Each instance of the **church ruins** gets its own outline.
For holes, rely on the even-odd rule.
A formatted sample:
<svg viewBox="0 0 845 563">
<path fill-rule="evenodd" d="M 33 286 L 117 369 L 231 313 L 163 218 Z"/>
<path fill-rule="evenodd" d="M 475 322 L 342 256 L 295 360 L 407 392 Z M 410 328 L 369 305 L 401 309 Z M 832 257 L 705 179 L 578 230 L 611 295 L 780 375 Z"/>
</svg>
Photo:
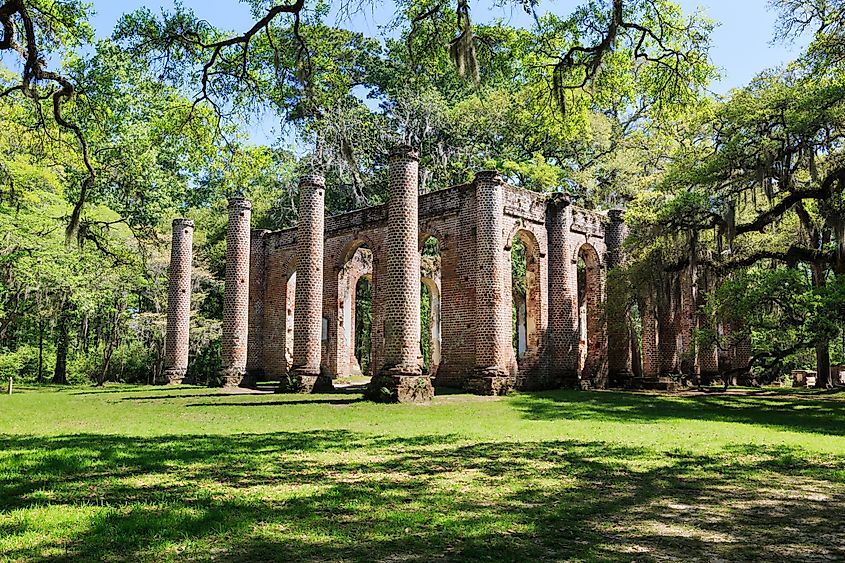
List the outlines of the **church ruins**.
<svg viewBox="0 0 845 563">
<path fill-rule="evenodd" d="M 243 198 L 230 199 L 228 214 L 221 376 L 225 386 L 250 385 L 259 380 L 280 380 L 279 392 L 331 391 L 333 379 L 359 373 L 363 363 L 372 377 L 367 394 L 379 400 L 424 401 L 434 395 L 433 383 L 486 395 L 518 390 L 658 384 L 662 374 L 691 369 L 699 374 L 718 373 L 720 364 L 743 362 L 743 358 L 723 358 L 714 350 L 696 350 L 693 358 L 688 357 L 697 320 L 695 283 L 680 274 L 663 299 L 642 299 L 640 330 L 633 330 L 628 314 L 608 315 L 608 271 L 623 262 L 622 244 L 626 234 L 623 210 L 615 209 L 602 213 L 575 207 L 565 193 L 540 194 L 508 185 L 496 171 L 478 171 L 473 182 L 418 195 L 418 153 L 405 145 L 392 150 L 389 161 L 389 199 L 386 204 L 325 217 L 325 179 L 314 174 L 301 178 L 298 226 L 280 231 L 250 230 L 251 203 Z M 187 371 L 193 222 L 177 218 L 173 223 L 164 377 L 171 383 L 181 383 Z M 365 281 L 373 293 L 368 359 L 356 358 L 356 289 Z M 512 279 L 512 246 L 524 249 L 524 269 L 517 292 Z M 429 295 L 428 334 L 421 335 L 421 286 Z M 421 355 L 421 338 L 429 342 L 430 357 L 426 368 Z M 436 248 L 435 256 L 422 256 L 424 248 Z"/>
</svg>

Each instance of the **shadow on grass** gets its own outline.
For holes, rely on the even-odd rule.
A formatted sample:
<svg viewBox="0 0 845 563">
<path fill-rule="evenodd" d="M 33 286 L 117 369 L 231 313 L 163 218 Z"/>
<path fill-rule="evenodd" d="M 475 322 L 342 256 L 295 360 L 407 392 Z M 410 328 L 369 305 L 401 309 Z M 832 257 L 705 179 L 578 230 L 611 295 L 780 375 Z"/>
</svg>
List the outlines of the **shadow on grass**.
<svg viewBox="0 0 845 563">
<path fill-rule="evenodd" d="M 819 400 L 803 397 L 777 395 L 766 392 L 735 394 L 667 395 L 623 392 L 589 392 L 560 390 L 518 395 L 509 400 L 527 418 L 537 420 L 578 419 L 603 420 L 621 422 L 654 423 L 675 419 L 718 421 L 759 425 L 792 431 L 836 435 L 845 435 L 845 401 Z"/>
<path fill-rule="evenodd" d="M 232 402 L 214 402 L 192 403 L 185 405 L 187 407 L 245 407 L 309 405 L 327 405 L 344 406 L 364 401 L 364 398 L 359 395 L 356 397 L 351 397 L 345 398 L 341 397 L 324 399 L 320 398 L 291 399 L 288 400 L 282 399 L 270 401 Z"/>
<path fill-rule="evenodd" d="M 155 560 L 170 557 L 263 561 L 320 560 L 483 560 L 512 561 L 577 559 L 622 561 L 664 559 L 794 560 L 845 557 L 842 540 L 845 481 L 841 457 L 819 457 L 791 447 L 733 446 L 708 456 L 677 452 L 665 456 L 646 448 L 564 440 L 537 442 L 457 442 L 456 436 L 428 435 L 409 438 L 364 435 L 339 430 L 224 436 L 169 436 L 137 438 L 94 434 L 51 437 L 0 437 L 0 538 L 27 537 L 37 532 L 39 541 L 32 547 L 21 541 L 0 554 L 12 558 Z M 74 527 L 72 515 L 62 526 L 38 528 L 45 509 L 60 519 L 68 509 L 83 509 L 82 524 Z"/>
</svg>

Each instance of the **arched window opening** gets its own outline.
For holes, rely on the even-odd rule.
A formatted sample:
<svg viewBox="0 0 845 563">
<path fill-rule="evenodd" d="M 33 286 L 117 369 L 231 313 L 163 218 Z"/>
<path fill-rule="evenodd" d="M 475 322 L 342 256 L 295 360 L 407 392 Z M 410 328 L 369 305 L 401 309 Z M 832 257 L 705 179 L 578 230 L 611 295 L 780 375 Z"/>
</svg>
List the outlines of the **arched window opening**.
<svg viewBox="0 0 845 563">
<path fill-rule="evenodd" d="M 441 360 L 441 346 L 440 281 L 440 255 L 439 240 L 429 235 L 424 241 L 421 249 L 420 320 L 420 345 L 424 373 L 435 375 Z"/>
<path fill-rule="evenodd" d="M 295 299 L 296 277 L 295 270 L 290 276 L 286 285 L 285 337 L 284 340 L 285 344 L 284 349 L 285 362 L 288 367 L 292 366 L 293 358 L 294 319 L 295 311 Z"/>
<path fill-rule="evenodd" d="M 512 309 L 512 341 L 515 354 L 518 361 L 523 359 L 527 350 L 527 316 L 526 297 L 527 293 L 526 280 L 526 247 L 520 236 L 515 236 L 512 242 L 511 251 Z"/>
<path fill-rule="evenodd" d="M 355 287 L 354 308 L 354 330 L 352 344 L 354 362 L 351 370 L 360 374 L 372 375 L 371 346 L 372 308 L 372 281 L 370 275 L 363 275 L 358 280 Z"/>
<path fill-rule="evenodd" d="M 511 263 L 512 327 L 512 343 L 517 364 L 528 365 L 538 358 L 540 339 L 539 330 L 541 299 L 539 282 L 540 274 L 539 247 L 532 233 L 521 228 L 516 232 L 511 241 L 510 253 Z"/>
<path fill-rule="evenodd" d="M 587 268 L 582 253 L 579 253 L 577 264 L 578 307 L 578 334 L 579 338 L 578 353 L 578 372 L 582 373 L 585 367 L 587 351 L 587 308 L 586 295 L 587 281 L 586 283 Z"/>
<path fill-rule="evenodd" d="M 577 264 L 578 276 L 578 300 L 579 372 L 583 380 L 590 379 L 597 375 L 602 353 L 600 347 L 599 340 L 602 336 L 599 324 L 601 317 L 601 276 L 599 259 L 595 248 L 588 244 L 584 244 L 579 250 Z"/>
<path fill-rule="evenodd" d="M 372 280 L 373 260 L 372 251 L 365 242 L 359 240 L 350 244 L 346 253 L 338 275 L 338 295 L 339 309 L 337 317 L 338 352 L 337 357 L 337 373 L 341 376 L 350 376 L 371 375 L 372 368 L 370 339 L 372 318 Z"/>
</svg>

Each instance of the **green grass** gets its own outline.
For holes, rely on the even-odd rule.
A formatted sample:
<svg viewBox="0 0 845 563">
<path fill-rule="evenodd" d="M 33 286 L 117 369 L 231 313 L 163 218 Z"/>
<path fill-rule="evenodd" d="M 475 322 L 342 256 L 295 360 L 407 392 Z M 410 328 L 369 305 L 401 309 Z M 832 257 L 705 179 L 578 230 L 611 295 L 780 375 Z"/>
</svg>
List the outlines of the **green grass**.
<svg viewBox="0 0 845 563">
<path fill-rule="evenodd" d="M 377 405 L 361 401 L 354 390 L 328 395 L 228 394 L 211 389 L 110 386 L 104 389 L 22 389 L 12 396 L 0 396 L 0 560 L 430 561 L 434 560 L 593 561 L 839 560 L 845 557 L 845 393 L 778 390 L 674 395 L 561 391 L 489 398 L 443 393 L 430 405 Z"/>
</svg>

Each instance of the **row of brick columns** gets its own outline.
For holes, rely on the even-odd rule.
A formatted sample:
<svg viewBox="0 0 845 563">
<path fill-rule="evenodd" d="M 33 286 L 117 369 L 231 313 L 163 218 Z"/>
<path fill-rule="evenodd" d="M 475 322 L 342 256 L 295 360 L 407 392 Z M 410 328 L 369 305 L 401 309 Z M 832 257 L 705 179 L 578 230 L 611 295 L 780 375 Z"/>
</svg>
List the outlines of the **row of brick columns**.
<svg viewBox="0 0 845 563">
<path fill-rule="evenodd" d="M 420 339 L 420 264 L 418 199 L 418 154 L 408 146 L 399 146 L 390 153 L 388 217 L 384 287 L 384 359 L 367 393 L 377 399 L 408 401 L 429 400 L 433 394 L 430 376 L 421 374 Z M 503 230 L 504 181 L 496 170 L 476 173 L 476 251 L 478 263 L 486 265 L 476 272 L 476 304 L 475 369 L 466 382 L 467 390 L 492 395 L 504 392 L 513 385 L 517 367 L 511 341 L 511 312 L 508 306 L 510 273 Z M 325 197 L 325 181 L 321 176 L 311 175 L 301 178 L 298 227 L 293 356 L 288 376 L 280 383 L 280 392 L 311 392 L 331 389 L 331 379 L 320 374 L 323 312 Z M 250 278 L 250 201 L 240 197 L 229 200 L 223 321 L 221 382 L 226 386 L 249 385 L 247 366 Z M 169 381 L 181 382 L 187 369 L 192 221 L 174 220 L 165 374 Z M 551 364 L 556 372 L 552 377 L 562 384 L 577 378 L 577 347 L 578 303 L 570 292 L 556 294 L 553 287 L 550 299 Z M 578 283 L 567 233 L 571 215 L 568 200 L 553 203 L 559 208 L 549 217 L 560 225 L 552 225 L 549 252 L 550 278 L 563 289 Z M 611 227 L 621 225 L 621 216 L 611 216 Z M 630 347 L 620 368 L 630 367 Z"/>
<path fill-rule="evenodd" d="M 734 343 L 731 338 L 732 326 L 718 323 L 714 326 L 714 319 L 709 319 L 698 310 L 704 304 L 699 284 L 703 282 L 686 269 L 665 283 L 660 292 L 643 296 L 641 303 L 642 331 L 642 376 L 645 381 L 655 381 L 667 373 L 683 373 L 691 377 L 691 381 L 709 383 L 722 372 L 749 365 L 751 354 L 751 343 L 749 339 Z M 714 344 L 704 346 L 694 340 L 695 331 L 702 328 L 718 329 L 722 332 L 721 341 L 727 348 L 719 351 Z M 745 370 L 738 370 L 738 375 L 746 375 Z"/>
</svg>

